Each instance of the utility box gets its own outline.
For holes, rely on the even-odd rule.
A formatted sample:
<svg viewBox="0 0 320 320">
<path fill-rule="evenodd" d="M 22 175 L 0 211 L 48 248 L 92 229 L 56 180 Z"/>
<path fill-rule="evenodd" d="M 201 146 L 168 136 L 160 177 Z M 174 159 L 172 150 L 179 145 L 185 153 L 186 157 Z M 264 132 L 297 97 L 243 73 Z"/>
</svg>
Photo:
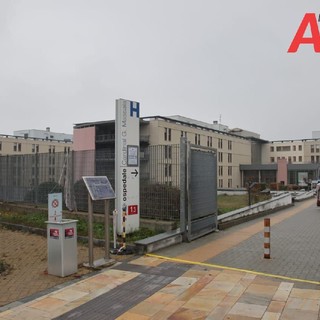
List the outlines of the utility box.
<svg viewBox="0 0 320 320">
<path fill-rule="evenodd" d="M 47 231 L 48 253 L 48 274 L 63 277 L 76 273 L 78 271 L 77 250 L 77 220 L 67 219 L 62 219 L 58 222 L 51 221 L 47 221 Z"/>
</svg>

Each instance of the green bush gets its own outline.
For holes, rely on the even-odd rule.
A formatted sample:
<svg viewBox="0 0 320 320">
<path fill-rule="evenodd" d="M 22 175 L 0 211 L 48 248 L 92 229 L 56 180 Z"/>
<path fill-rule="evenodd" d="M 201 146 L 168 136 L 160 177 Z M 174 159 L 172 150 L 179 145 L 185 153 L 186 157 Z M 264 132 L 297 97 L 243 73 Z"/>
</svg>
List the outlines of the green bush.
<svg viewBox="0 0 320 320">
<path fill-rule="evenodd" d="M 180 190 L 174 187 L 164 184 L 149 184 L 147 183 L 140 186 L 140 215 L 145 218 L 149 218 L 166 220 L 176 220 L 180 218 Z"/>
</svg>

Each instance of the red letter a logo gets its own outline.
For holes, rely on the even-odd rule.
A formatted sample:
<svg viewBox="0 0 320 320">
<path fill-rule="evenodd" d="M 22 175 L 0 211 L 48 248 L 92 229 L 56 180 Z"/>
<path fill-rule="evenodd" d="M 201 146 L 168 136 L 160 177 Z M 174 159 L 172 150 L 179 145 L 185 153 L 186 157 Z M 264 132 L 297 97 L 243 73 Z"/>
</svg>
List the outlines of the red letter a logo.
<svg viewBox="0 0 320 320">
<path fill-rule="evenodd" d="M 320 52 L 320 33 L 318 27 L 316 16 L 314 13 L 306 13 L 302 21 L 292 42 L 287 52 L 292 53 L 297 52 L 298 49 L 300 44 L 313 44 L 315 53 L 316 52 Z M 308 26 L 309 25 L 310 25 L 311 33 L 312 37 L 304 37 L 304 34 Z"/>
</svg>

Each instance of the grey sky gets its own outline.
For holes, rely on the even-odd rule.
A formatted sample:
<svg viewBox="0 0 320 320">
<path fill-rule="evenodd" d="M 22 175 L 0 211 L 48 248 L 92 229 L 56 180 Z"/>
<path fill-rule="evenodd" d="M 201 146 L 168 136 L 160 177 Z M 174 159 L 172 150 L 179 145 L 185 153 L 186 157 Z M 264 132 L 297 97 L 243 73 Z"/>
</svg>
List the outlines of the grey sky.
<svg viewBox="0 0 320 320">
<path fill-rule="evenodd" d="M 304 1 L 298 0 L 131 0 L 110 1 L 106 0 L 0 0 L 0 104 L 1 108 L 0 133 L 12 134 L 14 130 L 51 128 L 55 132 L 72 133 L 73 124 L 82 122 L 115 119 L 115 99 L 122 98 L 137 101 L 141 103 L 141 116 L 164 115 L 180 115 L 208 122 L 219 120 L 231 128 L 238 127 L 259 133 L 263 139 L 272 140 L 311 138 L 312 131 L 319 130 L 319 78 L 320 54 L 314 53 L 312 45 L 302 45 L 296 54 L 288 54 L 287 50 L 306 11 L 320 14 L 319 2 L 315 0 Z"/>
</svg>

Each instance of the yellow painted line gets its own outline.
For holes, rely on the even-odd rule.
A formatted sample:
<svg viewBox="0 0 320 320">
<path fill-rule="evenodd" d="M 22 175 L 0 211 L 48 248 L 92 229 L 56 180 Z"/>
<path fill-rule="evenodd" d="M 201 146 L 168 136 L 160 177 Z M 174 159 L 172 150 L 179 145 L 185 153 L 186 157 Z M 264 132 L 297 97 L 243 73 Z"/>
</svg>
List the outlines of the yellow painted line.
<svg viewBox="0 0 320 320">
<path fill-rule="evenodd" d="M 194 265 L 203 266 L 222 269 L 226 270 L 243 272 L 267 277 L 271 277 L 294 282 L 299 282 L 311 284 L 320 285 L 320 281 L 315 281 L 296 278 L 292 278 L 290 277 L 273 274 L 266 273 L 250 270 L 244 269 L 225 266 L 208 263 L 191 261 L 190 260 L 186 260 L 175 258 L 171 258 L 169 257 L 152 254 L 151 255 L 150 253 L 145 255 L 151 257 L 155 258 L 162 259 L 169 261 L 180 263 L 190 264 Z"/>
</svg>

